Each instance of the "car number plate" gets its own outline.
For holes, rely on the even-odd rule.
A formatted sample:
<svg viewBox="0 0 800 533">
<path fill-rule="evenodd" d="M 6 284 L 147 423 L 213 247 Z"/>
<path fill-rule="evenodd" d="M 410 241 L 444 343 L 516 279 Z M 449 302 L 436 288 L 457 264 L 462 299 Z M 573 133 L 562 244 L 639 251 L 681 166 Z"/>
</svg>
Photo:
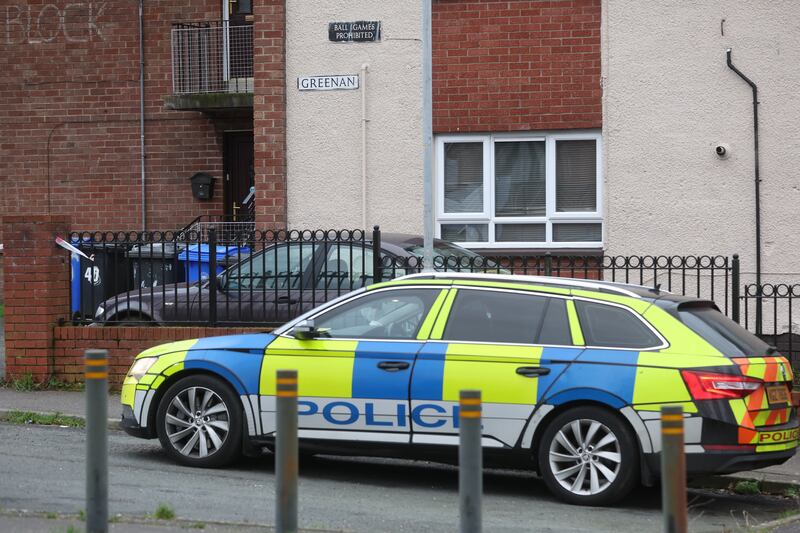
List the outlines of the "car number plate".
<svg viewBox="0 0 800 533">
<path fill-rule="evenodd" d="M 789 402 L 789 395 L 787 387 L 784 385 L 779 385 L 775 386 L 767 386 L 767 392 L 768 400 L 770 404 L 783 404 Z"/>
</svg>

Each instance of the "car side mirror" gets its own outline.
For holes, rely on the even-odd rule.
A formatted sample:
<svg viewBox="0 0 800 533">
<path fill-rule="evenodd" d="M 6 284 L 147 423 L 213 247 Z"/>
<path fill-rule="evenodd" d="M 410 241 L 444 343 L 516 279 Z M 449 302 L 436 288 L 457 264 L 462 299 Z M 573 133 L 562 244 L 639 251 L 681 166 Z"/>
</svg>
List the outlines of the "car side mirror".
<svg viewBox="0 0 800 533">
<path fill-rule="evenodd" d="M 293 329 L 293 336 L 299 340 L 311 340 L 318 337 L 322 331 L 316 328 L 313 320 L 303 320 L 296 325 Z"/>
</svg>

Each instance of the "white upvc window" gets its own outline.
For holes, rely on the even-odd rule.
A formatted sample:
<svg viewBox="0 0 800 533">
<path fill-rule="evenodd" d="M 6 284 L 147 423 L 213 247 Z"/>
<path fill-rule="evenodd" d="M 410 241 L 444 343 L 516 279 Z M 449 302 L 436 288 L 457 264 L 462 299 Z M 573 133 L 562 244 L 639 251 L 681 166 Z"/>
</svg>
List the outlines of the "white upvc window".
<svg viewBox="0 0 800 533">
<path fill-rule="evenodd" d="M 436 186 L 437 237 L 469 247 L 491 248 L 601 248 L 603 244 L 601 135 L 598 131 L 481 135 L 441 135 L 436 138 Z"/>
</svg>

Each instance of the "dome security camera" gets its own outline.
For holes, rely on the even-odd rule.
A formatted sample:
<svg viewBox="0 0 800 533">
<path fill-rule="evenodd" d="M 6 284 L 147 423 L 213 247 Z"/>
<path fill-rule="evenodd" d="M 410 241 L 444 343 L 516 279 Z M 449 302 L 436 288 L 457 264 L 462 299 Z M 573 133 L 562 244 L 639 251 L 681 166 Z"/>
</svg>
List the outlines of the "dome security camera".
<svg viewBox="0 0 800 533">
<path fill-rule="evenodd" d="M 720 143 L 715 146 L 715 154 L 721 159 L 727 159 L 730 155 L 730 149 L 728 145 Z"/>
</svg>

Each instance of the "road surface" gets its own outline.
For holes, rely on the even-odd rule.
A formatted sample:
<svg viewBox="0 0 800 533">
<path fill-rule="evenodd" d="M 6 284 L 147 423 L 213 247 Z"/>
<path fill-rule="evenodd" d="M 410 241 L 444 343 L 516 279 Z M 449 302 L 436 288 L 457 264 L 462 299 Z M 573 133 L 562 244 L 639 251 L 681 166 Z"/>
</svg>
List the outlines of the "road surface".
<svg viewBox="0 0 800 533">
<path fill-rule="evenodd" d="M 457 470 L 451 466 L 422 462 L 322 456 L 302 460 L 300 470 L 300 525 L 305 528 L 365 532 L 457 532 L 458 517 Z M 141 516 L 153 512 L 160 503 L 169 504 L 180 517 L 195 521 L 214 520 L 274 524 L 274 480 L 272 455 L 246 460 L 223 470 L 200 470 L 174 465 L 161 451 L 157 441 L 143 441 L 112 430 L 109 434 L 110 512 Z M 4 509 L 24 509 L 41 512 L 76 513 L 84 507 L 84 433 L 82 429 L 0 424 L 0 506 Z M 491 470 L 485 474 L 484 531 L 491 532 L 544 531 L 572 532 L 577 531 L 647 532 L 661 530 L 660 497 L 659 489 L 640 489 L 619 508 L 592 508 L 568 506 L 553 499 L 535 476 L 529 472 Z M 795 502 L 783 498 L 692 492 L 690 518 L 692 531 L 722 532 L 775 519 L 785 510 L 797 507 Z"/>
</svg>

